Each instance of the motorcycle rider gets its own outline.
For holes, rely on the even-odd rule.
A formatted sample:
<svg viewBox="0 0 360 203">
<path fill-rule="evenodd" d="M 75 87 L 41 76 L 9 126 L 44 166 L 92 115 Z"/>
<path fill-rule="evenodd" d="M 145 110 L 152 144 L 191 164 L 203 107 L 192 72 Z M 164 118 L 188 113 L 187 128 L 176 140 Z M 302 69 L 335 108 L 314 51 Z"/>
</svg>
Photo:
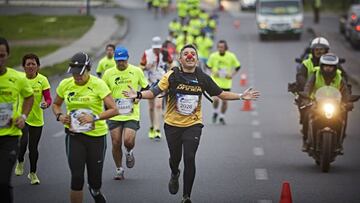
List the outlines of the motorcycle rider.
<svg viewBox="0 0 360 203">
<path fill-rule="evenodd" d="M 321 56 L 319 62 L 319 67 L 315 67 L 315 71 L 313 75 L 309 79 L 306 84 L 304 88 L 304 93 L 311 99 L 313 99 L 316 91 L 320 88 L 324 86 L 330 86 L 334 87 L 340 91 L 342 96 L 342 102 L 347 102 L 350 97 L 348 87 L 346 81 L 342 75 L 342 71 L 338 69 L 339 65 L 339 59 L 334 53 L 328 53 Z M 306 142 L 307 138 L 307 133 L 308 124 L 308 120 L 311 115 L 311 111 L 307 109 L 304 117 L 305 119 L 303 123 L 304 129 L 303 145 L 302 150 L 306 151 L 308 147 Z M 340 145 L 338 151 L 342 153 L 342 143 L 344 139 L 340 141 Z M 345 122 L 346 127 L 347 114 L 345 112 L 344 116 Z M 344 133 L 345 136 L 345 130 Z"/>
</svg>

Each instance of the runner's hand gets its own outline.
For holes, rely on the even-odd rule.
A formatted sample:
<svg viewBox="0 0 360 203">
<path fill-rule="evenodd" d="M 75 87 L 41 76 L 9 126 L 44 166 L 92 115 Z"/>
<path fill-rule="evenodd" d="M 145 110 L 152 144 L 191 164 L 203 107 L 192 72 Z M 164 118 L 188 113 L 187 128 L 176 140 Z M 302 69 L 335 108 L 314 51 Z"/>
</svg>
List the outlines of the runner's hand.
<svg viewBox="0 0 360 203">
<path fill-rule="evenodd" d="M 247 89 L 243 92 L 243 94 L 242 98 L 245 100 L 253 100 L 257 99 L 260 95 L 260 92 L 252 89 L 252 87 L 251 87 Z"/>
<path fill-rule="evenodd" d="M 21 116 L 17 118 L 16 118 L 15 122 L 15 126 L 20 129 L 23 129 L 25 126 L 25 119 Z"/>
<path fill-rule="evenodd" d="M 80 125 L 84 125 L 85 124 L 94 122 L 94 117 L 91 115 L 84 113 L 83 113 L 79 116 L 78 120 L 80 123 Z"/>
<path fill-rule="evenodd" d="M 125 90 L 122 92 L 125 97 L 132 99 L 136 99 L 137 95 L 137 93 L 132 87 L 128 85 L 129 89 L 130 90 Z"/>
<path fill-rule="evenodd" d="M 70 125 L 70 116 L 66 115 L 60 115 L 59 117 L 59 121 L 63 124 L 65 125 L 66 124 Z"/>
<path fill-rule="evenodd" d="M 41 102 L 40 107 L 41 109 L 45 109 L 49 107 L 49 105 L 45 102 Z"/>
</svg>

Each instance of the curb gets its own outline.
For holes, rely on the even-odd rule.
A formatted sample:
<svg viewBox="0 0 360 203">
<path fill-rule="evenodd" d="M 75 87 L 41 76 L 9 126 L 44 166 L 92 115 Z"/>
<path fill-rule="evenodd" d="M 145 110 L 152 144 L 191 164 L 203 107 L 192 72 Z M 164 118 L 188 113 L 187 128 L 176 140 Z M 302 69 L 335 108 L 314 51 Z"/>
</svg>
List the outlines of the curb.
<svg viewBox="0 0 360 203">
<path fill-rule="evenodd" d="M 360 86 L 360 82 L 358 78 L 354 77 L 352 74 L 348 74 L 349 81 L 353 84 L 357 86 Z M 308 29 L 307 27 L 308 32 L 313 35 L 314 38 L 318 36 L 321 36 L 320 32 L 316 32 L 314 28 L 313 27 L 309 27 Z"/>
</svg>

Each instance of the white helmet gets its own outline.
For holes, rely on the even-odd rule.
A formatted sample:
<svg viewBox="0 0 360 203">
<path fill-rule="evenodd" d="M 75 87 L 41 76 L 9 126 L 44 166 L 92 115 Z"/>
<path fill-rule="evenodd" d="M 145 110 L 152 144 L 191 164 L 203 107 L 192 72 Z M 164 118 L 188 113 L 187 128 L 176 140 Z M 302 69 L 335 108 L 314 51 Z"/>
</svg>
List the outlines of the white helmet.
<svg viewBox="0 0 360 203">
<path fill-rule="evenodd" d="M 320 66 L 325 65 L 330 65 L 337 66 L 339 62 L 339 58 L 334 54 L 332 53 L 328 53 L 323 55 L 320 57 Z"/>
<path fill-rule="evenodd" d="M 313 39 L 310 46 L 311 49 L 318 48 L 323 48 L 328 49 L 330 48 L 330 44 L 329 44 L 328 40 L 323 37 L 318 37 L 314 39 Z"/>
</svg>

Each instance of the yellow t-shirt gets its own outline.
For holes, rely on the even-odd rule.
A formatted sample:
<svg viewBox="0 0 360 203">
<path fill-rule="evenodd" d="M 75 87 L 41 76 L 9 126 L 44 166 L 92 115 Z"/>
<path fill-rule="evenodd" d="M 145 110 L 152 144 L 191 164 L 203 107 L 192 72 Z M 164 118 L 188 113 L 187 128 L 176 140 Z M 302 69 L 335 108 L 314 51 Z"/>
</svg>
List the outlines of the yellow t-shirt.
<svg viewBox="0 0 360 203">
<path fill-rule="evenodd" d="M 7 68 L 6 73 L 0 76 L 0 132 L 0 136 L 21 136 L 22 134 L 21 129 L 17 128 L 14 124 L 15 124 L 15 119 L 21 115 L 22 111 L 23 99 L 21 98 L 26 98 L 33 95 L 33 91 L 28 81 L 21 72 L 19 72 L 10 68 Z"/>
<path fill-rule="evenodd" d="M 116 67 L 116 60 L 115 62 L 114 58 L 109 59 L 106 55 L 105 57 L 104 57 L 100 60 L 96 70 L 97 73 L 102 73 L 111 68 Z"/>
<path fill-rule="evenodd" d="M 181 76 L 180 78 L 182 78 L 180 82 L 175 82 L 175 75 L 173 70 L 167 72 L 159 82 L 158 85 L 161 91 L 171 90 L 175 83 L 176 88 L 175 92 L 170 91 L 167 97 L 165 117 L 165 123 L 169 125 L 180 127 L 186 127 L 202 123 L 202 115 L 201 106 L 202 92 L 205 91 L 211 96 L 215 96 L 220 95 L 222 91 L 216 84 L 208 75 L 204 74 L 204 84 L 200 84 L 199 81 L 194 73 L 186 73 L 180 72 Z"/>
<path fill-rule="evenodd" d="M 75 83 L 73 77 L 67 78 L 61 81 L 59 85 L 56 90 L 59 97 L 63 99 L 66 105 L 67 115 L 74 111 L 82 109 L 90 110 L 95 115 L 99 115 L 102 111 L 103 113 L 104 105 L 103 99 L 111 93 L 105 82 L 98 78 L 94 76 L 90 75 L 88 82 L 84 85 L 80 86 Z M 94 130 L 89 131 L 83 133 L 87 135 L 96 137 L 106 135 L 108 130 L 105 120 L 99 120 L 95 122 Z M 65 125 L 66 129 L 70 126 Z"/>
<path fill-rule="evenodd" d="M 224 89 L 230 89 L 232 86 L 232 79 L 228 79 L 224 77 L 228 74 L 232 73 L 235 69 L 235 68 L 240 66 L 240 63 L 236 56 L 232 52 L 228 51 L 227 50 L 223 56 L 222 56 L 217 52 L 211 54 L 207 62 L 207 66 L 211 68 L 212 72 L 212 77 L 218 86 Z M 216 71 L 218 74 L 219 72 L 219 76 L 215 76 Z"/>
<path fill-rule="evenodd" d="M 23 75 L 27 80 L 32 88 L 34 93 L 34 101 L 31 112 L 30 112 L 26 121 L 26 123 L 30 125 L 31 126 L 35 126 L 39 127 L 44 125 L 43 111 L 44 110 L 40 108 L 40 104 L 42 101 L 43 96 L 42 91 L 48 89 L 50 89 L 50 85 L 46 77 L 39 73 L 38 74 L 35 78 L 31 79 L 26 78 L 26 77 L 25 72 Z"/>
<path fill-rule="evenodd" d="M 105 72 L 102 78 L 110 89 L 117 105 L 120 115 L 113 117 L 109 120 L 122 121 L 134 120 L 139 121 L 140 117 L 140 112 L 139 103 L 134 103 L 132 99 L 128 99 L 121 93 L 125 90 L 129 89 L 128 85 L 132 87 L 133 89 L 138 90 L 141 88 L 144 88 L 148 86 L 148 82 L 144 75 L 143 71 L 140 68 L 130 64 L 128 66 L 125 70 L 121 71 L 116 68 L 112 68 L 106 71 Z"/>
</svg>

